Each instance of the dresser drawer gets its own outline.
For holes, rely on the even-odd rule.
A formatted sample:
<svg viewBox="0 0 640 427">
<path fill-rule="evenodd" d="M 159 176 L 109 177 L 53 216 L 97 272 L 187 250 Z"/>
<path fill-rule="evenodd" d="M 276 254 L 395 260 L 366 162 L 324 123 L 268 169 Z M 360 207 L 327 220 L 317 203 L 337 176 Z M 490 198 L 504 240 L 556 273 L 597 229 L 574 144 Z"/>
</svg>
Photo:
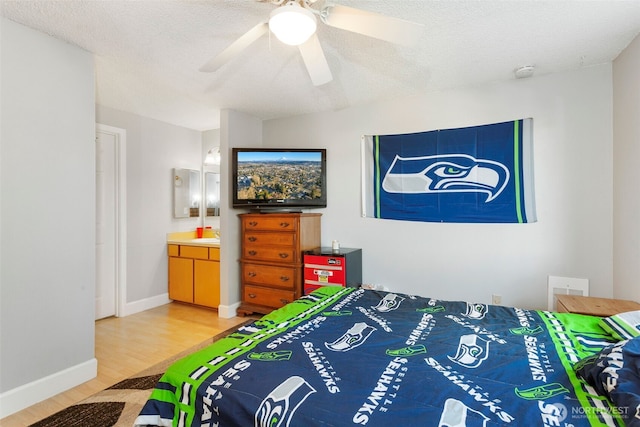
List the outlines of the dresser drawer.
<svg viewBox="0 0 640 427">
<path fill-rule="evenodd" d="M 256 286 L 246 285 L 245 284 L 243 292 L 243 302 L 275 308 L 279 308 L 295 300 L 295 295 L 293 291 L 288 291 L 270 288 L 264 288 Z"/>
<path fill-rule="evenodd" d="M 258 284 L 285 289 L 295 290 L 298 285 L 298 280 L 300 274 L 299 269 L 291 267 L 284 267 L 269 265 L 242 263 L 241 272 L 244 283 Z"/>
<path fill-rule="evenodd" d="M 248 232 L 244 234 L 244 245 L 267 245 L 290 246 L 294 246 L 295 242 L 295 233 L 260 232 L 252 233 L 253 232 Z"/>
<path fill-rule="evenodd" d="M 275 214 L 263 214 L 259 215 L 243 218 L 242 224 L 244 232 L 251 231 L 279 231 L 277 232 L 289 231 L 293 232 L 297 231 L 297 224 L 298 222 L 296 218 L 284 216 L 280 216 Z"/>
<path fill-rule="evenodd" d="M 245 244 L 243 247 L 243 253 L 242 255 L 243 259 L 248 261 L 253 260 L 268 261 L 282 263 L 293 263 L 297 262 L 296 250 L 292 247 L 282 246 L 265 246 Z"/>
</svg>

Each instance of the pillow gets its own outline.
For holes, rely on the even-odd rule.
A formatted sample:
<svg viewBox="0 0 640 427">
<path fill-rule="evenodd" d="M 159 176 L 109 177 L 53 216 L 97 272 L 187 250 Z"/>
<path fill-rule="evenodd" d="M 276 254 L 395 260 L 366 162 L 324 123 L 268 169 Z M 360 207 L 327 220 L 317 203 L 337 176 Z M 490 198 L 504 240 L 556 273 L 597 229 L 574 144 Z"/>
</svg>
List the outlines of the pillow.
<svg viewBox="0 0 640 427">
<path fill-rule="evenodd" d="M 600 319 L 600 326 L 611 335 L 618 340 L 624 340 L 640 336 L 640 311 L 631 311 Z"/>
<path fill-rule="evenodd" d="M 613 404 L 615 412 L 624 420 L 627 426 L 640 427 L 640 337 L 622 341 L 604 348 L 598 353 L 577 363 L 574 368 L 577 374 L 593 387 L 601 395 L 608 397 Z"/>
</svg>

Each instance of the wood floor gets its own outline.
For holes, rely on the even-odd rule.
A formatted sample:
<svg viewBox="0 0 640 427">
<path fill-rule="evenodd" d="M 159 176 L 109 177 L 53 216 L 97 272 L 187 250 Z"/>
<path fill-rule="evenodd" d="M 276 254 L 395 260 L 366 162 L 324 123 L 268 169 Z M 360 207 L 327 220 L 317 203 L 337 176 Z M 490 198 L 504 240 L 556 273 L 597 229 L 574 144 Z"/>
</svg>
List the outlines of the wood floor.
<svg viewBox="0 0 640 427">
<path fill-rule="evenodd" d="M 122 318 L 109 318 L 96 321 L 95 355 L 98 361 L 98 376 L 94 379 L 0 420 L 1 427 L 23 427 L 38 421 L 87 397 L 164 360 L 248 319 L 237 317 L 230 319 L 219 318 L 216 311 L 180 303 L 171 303 L 166 305 Z"/>
</svg>

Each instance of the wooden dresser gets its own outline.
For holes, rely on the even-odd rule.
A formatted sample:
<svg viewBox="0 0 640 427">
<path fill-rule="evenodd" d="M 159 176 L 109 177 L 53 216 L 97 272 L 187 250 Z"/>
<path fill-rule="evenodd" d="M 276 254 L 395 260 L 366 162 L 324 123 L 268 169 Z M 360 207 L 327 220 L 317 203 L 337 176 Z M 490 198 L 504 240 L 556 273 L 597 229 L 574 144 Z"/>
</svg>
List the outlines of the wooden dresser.
<svg viewBox="0 0 640 427">
<path fill-rule="evenodd" d="M 242 302 L 237 311 L 240 316 L 256 312 L 266 314 L 302 296 L 303 270 L 303 252 L 319 248 L 321 241 L 321 213 L 249 213 L 239 215 L 241 222 L 241 256 L 240 261 Z"/>
</svg>

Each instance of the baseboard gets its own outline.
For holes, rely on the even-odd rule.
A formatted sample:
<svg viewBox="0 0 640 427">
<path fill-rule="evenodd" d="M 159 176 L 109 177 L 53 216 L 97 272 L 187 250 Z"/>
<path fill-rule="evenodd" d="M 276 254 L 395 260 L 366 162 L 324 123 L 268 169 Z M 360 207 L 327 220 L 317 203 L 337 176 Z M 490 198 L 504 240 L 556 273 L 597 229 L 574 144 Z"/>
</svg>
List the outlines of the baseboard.
<svg viewBox="0 0 640 427">
<path fill-rule="evenodd" d="M 87 361 L 24 385 L 18 387 L 0 394 L 0 418 L 3 418 L 42 401 L 92 379 L 97 376 L 97 359 L 94 358 Z"/>
<path fill-rule="evenodd" d="M 123 317 L 137 313 L 154 308 L 170 303 L 171 301 L 168 296 L 168 292 L 160 295 L 144 299 L 129 303 L 126 303 L 124 308 L 123 313 L 118 313 L 118 317 Z"/>
<path fill-rule="evenodd" d="M 159 295 L 130 303 L 126 303 L 123 312 L 118 315 L 119 317 L 123 317 L 154 308 L 170 303 L 172 300 L 168 298 L 168 293 Z M 237 310 L 240 305 L 240 301 L 231 305 L 218 305 L 218 315 L 222 318 L 232 318 L 237 316 Z"/>
<path fill-rule="evenodd" d="M 218 307 L 218 316 L 222 318 L 232 318 L 237 316 L 237 310 L 240 306 L 240 302 L 230 305 L 224 305 L 220 304 Z"/>
</svg>

